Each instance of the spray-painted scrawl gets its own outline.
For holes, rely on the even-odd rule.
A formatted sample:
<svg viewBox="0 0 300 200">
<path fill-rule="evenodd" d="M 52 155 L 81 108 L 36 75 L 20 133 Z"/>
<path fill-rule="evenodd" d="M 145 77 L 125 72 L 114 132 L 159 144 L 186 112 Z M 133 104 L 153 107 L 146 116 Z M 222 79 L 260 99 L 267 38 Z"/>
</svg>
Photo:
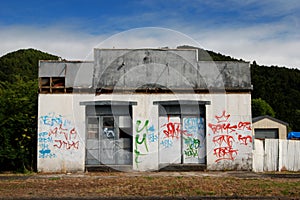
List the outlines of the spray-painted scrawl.
<svg viewBox="0 0 300 200">
<path fill-rule="evenodd" d="M 213 135 L 212 140 L 216 147 L 213 149 L 213 153 L 216 157 L 215 163 L 224 160 L 235 160 L 239 152 L 237 145 L 247 145 L 252 142 L 251 129 L 251 122 L 246 121 L 232 122 L 230 118 L 232 116 L 226 113 L 225 109 L 221 115 L 216 115 L 215 118 L 216 123 L 209 123 L 208 126 L 210 130 Z"/>
<path fill-rule="evenodd" d="M 39 149 L 39 158 L 54 158 L 58 157 L 57 152 L 62 151 L 67 151 L 78 150 L 79 146 L 79 137 L 75 127 L 74 126 L 71 121 L 67 119 L 61 115 L 53 113 L 49 113 L 46 115 L 44 115 L 39 118 L 40 122 L 39 135 L 38 133 Z"/>
</svg>

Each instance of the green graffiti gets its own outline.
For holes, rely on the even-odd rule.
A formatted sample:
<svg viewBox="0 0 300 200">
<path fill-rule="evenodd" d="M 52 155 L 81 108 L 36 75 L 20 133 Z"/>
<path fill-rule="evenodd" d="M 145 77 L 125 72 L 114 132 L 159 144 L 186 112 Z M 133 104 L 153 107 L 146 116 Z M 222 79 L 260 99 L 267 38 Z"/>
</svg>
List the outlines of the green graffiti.
<svg viewBox="0 0 300 200">
<path fill-rule="evenodd" d="M 137 133 L 140 133 L 142 131 L 146 128 L 146 134 L 148 132 L 148 128 L 147 127 L 149 123 L 149 120 L 146 120 L 144 125 L 140 130 L 139 127 L 142 122 L 140 121 L 142 120 L 137 120 L 136 123 L 136 129 Z"/>
<path fill-rule="evenodd" d="M 136 123 L 136 131 L 137 133 L 135 137 L 135 147 L 134 151 L 135 155 L 135 162 L 138 169 L 138 163 L 141 163 L 141 161 L 139 161 L 139 156 L 146 155 L 148 154 L 142 154 L 138 148 L 140 144 L 141 145 L 144 144 L 146 151 L 149 152 L 147 144 L 147 138 L 148 128 L 149 120 L 146 120 L 143 127 L 141 128 L 139 128 L 142 122 L 140 121 L 142 120 L 137 120 Z M 138 134 L 144 130 L 146 132 L 143 135 L 142 139 L 140 139 L 140 134 Z"/>
<path fill-rule="evenodd" d="M 185 155 L 189 157 L 197 157 L 198 155 L 198 149 L 191 148 L 191 146 L 189 146 L 188 149 L 184 150 Z"/>
<path fill-rule="evenodd" d="M 188 145 L 188 148 L 185 150 L 184 151 L 185 155 L 189 157 L 197 157 L 198 155 L 198 149 L 200 146 L 200 140 L 196 138 L 195 138 L 187 137 L 189 138 L 184 138 L 184 143 Z"/>
<path fill-rule="evenodd" d="M 139 141 L 139 139 L 140 135 L 138 133 L 135 138 L 135 146 L 137 150 L 138 144 L 141 145 L 144 143 L 147 153 L 148 151 L 148 147 L 146 141 L 146 136 L 148 135 L 144 134 L 143 133 L 143 137 L 141 141 Z"/>
<path fill-rule="evenodd" d="M 186 144 L 190 146 L 192 146 L 190 147 L 196 149 L 200 147 L 200 140 L 196 138 L 195 138 L 187 137 L 189 138 L 184 138 L 185 145 Z"/>
</svg>

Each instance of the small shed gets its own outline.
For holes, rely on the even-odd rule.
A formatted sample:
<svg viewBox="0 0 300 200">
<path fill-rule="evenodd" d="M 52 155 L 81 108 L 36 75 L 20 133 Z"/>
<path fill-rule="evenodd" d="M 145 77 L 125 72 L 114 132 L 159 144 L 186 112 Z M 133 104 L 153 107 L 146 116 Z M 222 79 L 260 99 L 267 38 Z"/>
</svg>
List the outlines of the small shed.
<svg viewBox="0 0 300 200">
<path fill-rule="evenodd" d="M 263 116 L 261 116 L 253 118 L 252 121 L 252 125 L 254 134 L 256 139 L 264 139 L 268 138 L 275 139 L 286 139 L 287 137 L 287 131 L 288 123 L 284 122 L 280 120 L 267 115 Z"/>
</svg>

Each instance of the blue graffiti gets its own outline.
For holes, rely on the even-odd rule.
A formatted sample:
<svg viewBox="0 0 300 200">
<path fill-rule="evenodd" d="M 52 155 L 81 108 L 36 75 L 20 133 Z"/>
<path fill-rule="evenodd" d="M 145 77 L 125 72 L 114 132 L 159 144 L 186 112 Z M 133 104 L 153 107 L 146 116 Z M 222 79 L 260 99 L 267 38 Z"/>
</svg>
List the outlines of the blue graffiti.
<svg viewBox="0 0 300 200">
<path fill-rule="evenodd" d="M 39 146 L 41 147 L 41 150 L 39 150 L 39 158 L 56 158 L 56 156 L 53 152 L 52 154 L 50 148 L 49 150 L 49 145 L 45 143 L 41 143 Z"/>
<path fill-rule="evenodd" d="M 154 125 L 153 125 L 147 129 L 149 130 L 147 131 L 154 132 L 155 130 Z"/>
<path fill-rule="evenodd" d="M 43 125 L 52 126 L 56 126 L 56 125 L 60 126 L 67 127 L 71 125 L 71 121 L 66 119 L 65 118 L 64 120 L 62 115 L 56 115 L 53 113 L 47 113 L 49 114 L 40 117 L 41 121 Z"/>
<path fill-rule="evenodd" d="M 156 142 L 158 139 L 158 135 L 153 134 L 155 133 L 150 133 L 149 135 L 148 133 L 148 138 L 149 142 Z"/>
<path fill-rule="evenodd" d="M 173 146 L 173 141 L 170 139 L 165 139 L 163 140 L 162 140 L 160 144 L 164 146 L 165 148 L 169 148 Z"/>
<path fill-rule="evenodd" d="M 204 130 L 204 119 L 202 117 L 198 118 L 194 117 L 195 118 L 185 118 L 184 121 L 184 129 L 189 130 L 196 131 L 200 130 Z"/>
<path fill-rule="evenodd" d="M 148 129 L 149 134 L 148 134 L 147 138 L 148 136 L 148 141 L 150 142 L 154 142 L 158 141 L 158 135 L 155 134 L 155 130 L 154 125 L 151 125 Z"/>
<path fill-rule="evenodd" d="M 46 125 L 51 126 L 63 124 L 62 116 L 61 115 L 55 116 L 54 113 L 50 113 L 47 115 L 39 117 L 41 118 L 43 124 Z"/>
<path fill-rule="evenodd" d="M 42 143 L 53 143 L 53 141 L 52 137 L 48 137 L 46 138 L 44 137 L 40 137 L 39 139 L 38 137 L 38 141 Z"/>
<path fill-rule="evenodd" d="M 44 137 L 48 135 L 48 132 L 41 132 L 37 135 L 40 137 Z"/>
</svg>

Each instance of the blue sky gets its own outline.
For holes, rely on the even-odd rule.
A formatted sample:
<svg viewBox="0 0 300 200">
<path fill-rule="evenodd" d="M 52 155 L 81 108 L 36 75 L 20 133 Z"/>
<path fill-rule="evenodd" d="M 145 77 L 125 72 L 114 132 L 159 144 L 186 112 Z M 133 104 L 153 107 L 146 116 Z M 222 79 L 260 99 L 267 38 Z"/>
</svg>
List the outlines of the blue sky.
<svg viewBox="0 0 300 200">
<path fill-rule="evenodd" d="M 175 47 L 186 43 L 225 54 L 237 58 L 241 58 L 248 61 L 256 60 L 258 64 L 275 65 L 300 68 L 300 0 L 186 0 L 139 0 L 124 1 L 118 0 L 88 0 L 84 1 L 74 0 L 51 0 L 29 0 L 25 1 L 10 0 L 1 3 L 0 12 L 0 55 L 22 48 L 33 48 L 48 52 L 72 60 L 93 59 L 89 56 L 94 47 L 117 48 L 160 47 L 166 46 Z"/>
</svg>

